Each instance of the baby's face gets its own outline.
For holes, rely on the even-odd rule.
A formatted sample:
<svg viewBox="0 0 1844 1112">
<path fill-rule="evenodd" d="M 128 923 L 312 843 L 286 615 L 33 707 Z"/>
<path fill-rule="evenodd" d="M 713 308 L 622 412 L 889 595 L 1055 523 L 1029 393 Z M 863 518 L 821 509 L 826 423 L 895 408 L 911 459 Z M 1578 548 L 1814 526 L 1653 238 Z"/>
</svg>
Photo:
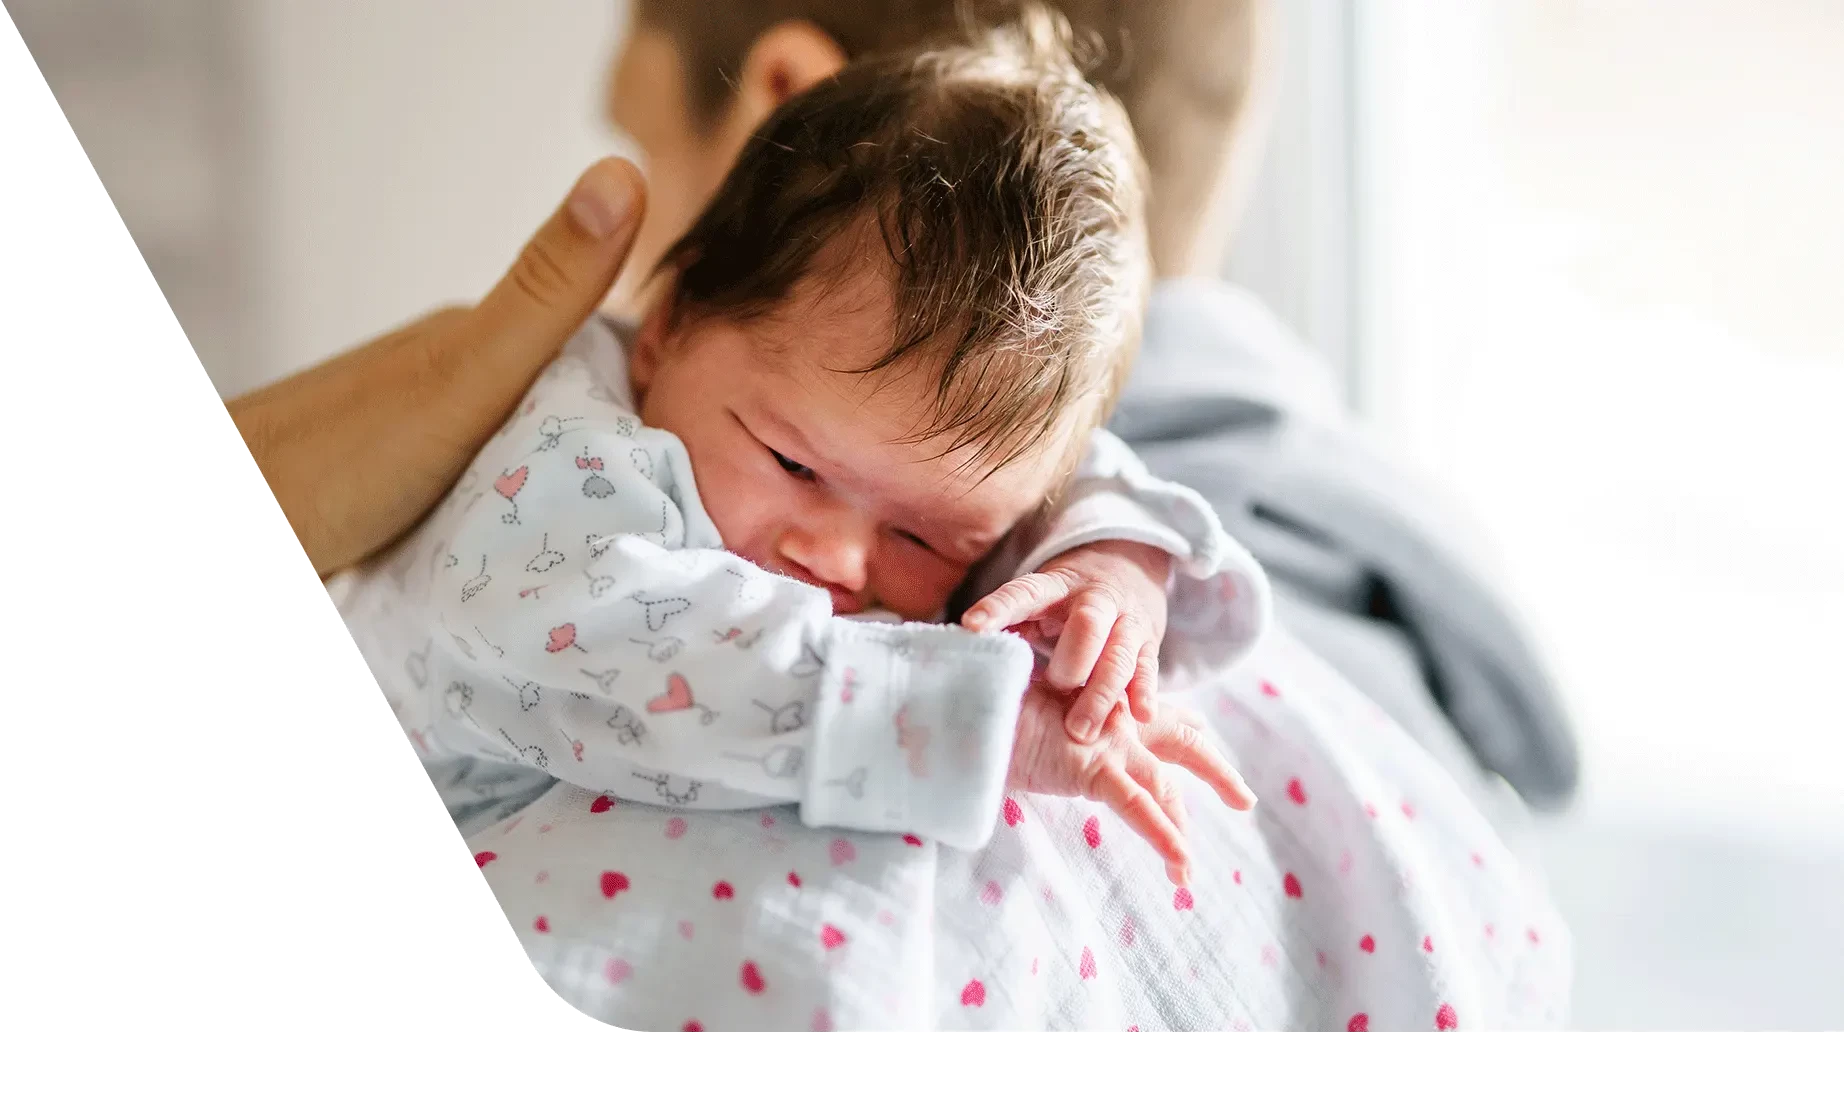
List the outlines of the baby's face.
<svg viewBox="0 0 1844 1112">
<path fill-rule="evenodd" d="M 982 480 L 984 464 L 956 472 L 971 450 L 935 459 L 945 445 L 901 443 L 927 421 L 936 378 L 917 356 L 870 374 L 839 373 L 875 362 L 890 340 L 890 313 L 880 282 L 843 282 L 832 293 L 804 281 L 774 314 L 744 322 L 705 317 L 668 329 L 663 308 L 650 314 L 636 343 L 631 375 L 645 423 L 677 434 L 690 452 L 698 494 L 729 550 L 771 571 L 829 589 L 836 614 L 882 607 L 914 621 L 936 619 L 969 569 L 1046 496 L 1053 477 L 1048 461 L 1063 458 L 1069 439 L 1047 444 Z"/>
</svg>

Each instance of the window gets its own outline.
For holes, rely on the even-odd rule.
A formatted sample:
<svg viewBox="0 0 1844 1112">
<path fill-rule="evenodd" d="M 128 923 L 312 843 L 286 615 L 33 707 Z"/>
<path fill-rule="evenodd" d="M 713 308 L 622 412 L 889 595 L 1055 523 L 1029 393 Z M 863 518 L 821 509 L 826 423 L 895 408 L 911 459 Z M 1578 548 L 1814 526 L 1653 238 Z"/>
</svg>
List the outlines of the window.
<svg viewBox="0 0 1844 1112">
<path fill-rule="evenodd" d="M 1844 666 L 1844 236 L 1844 7 L 1816 2 L 1642 4 L 1583 0 L 1504 0 L 1498 3 L 1356 4 L 1357 394 L 1375 431 L 1463 502 L 1492 534 L 1519 602 L 1553 659 L 1584 734 L 1586 809 L 1667 815 L 1844 841 L 1844 719 L 1837 702 Z"/>
</svg>

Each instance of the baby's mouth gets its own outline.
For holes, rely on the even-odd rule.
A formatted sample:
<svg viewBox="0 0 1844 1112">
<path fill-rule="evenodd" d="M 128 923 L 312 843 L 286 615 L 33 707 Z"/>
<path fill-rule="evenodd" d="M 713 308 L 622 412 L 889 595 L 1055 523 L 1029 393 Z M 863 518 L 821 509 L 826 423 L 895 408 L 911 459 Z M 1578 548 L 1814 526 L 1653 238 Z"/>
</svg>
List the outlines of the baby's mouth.
<svg viewBox="0 0 1844 1112">
<path fill-rule="evenodd" d="M 829 592 L 832 596 L 833 609 L 835 614 L 856 614 L 866 609 L 865 604 L 855 595 L 835 587 L 828 587 Z"/>
<path fill-rule="evenodd" d="M 837 586 L 820 580 L 794 565 L 778 562 L 767 569 L 786 577 L 826 590 L 831 597 L 833 612 L 838 615 L 858 614 L 870 607 L 867 601 L 858 595 Z"/>
<path fill-rule="evenodd" d="M 813 586 L 827 590 L 831 598 L 833 612 L 837 615 L 855 614 L 867 608 L 866 604 L 859 596 L 838 586 L 823 582 L 804 574 L 795 574 L 794 577 Z"/>
</svg>

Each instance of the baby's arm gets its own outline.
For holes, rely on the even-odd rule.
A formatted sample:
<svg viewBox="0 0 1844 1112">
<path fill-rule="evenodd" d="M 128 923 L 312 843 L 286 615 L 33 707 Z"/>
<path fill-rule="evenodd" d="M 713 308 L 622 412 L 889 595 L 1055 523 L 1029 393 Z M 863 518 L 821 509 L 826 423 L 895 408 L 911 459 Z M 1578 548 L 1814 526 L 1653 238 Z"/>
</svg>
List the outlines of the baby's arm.
<svg viewBox="0 0 1844 1112">
<path fill-rule="evenodd" d="M 1248 652 L 1268 624 L 1271 604 L 1267 579 L 1250 554 L 1226 535 L 1210 505 L 1189 489 L 1153 478 L 1120 440 L 1103 430 L 1094 433 L 1081 466 L 1056 508 L 1015 531 L 996 560 L 989 560 L 965 597 L 981 599 L 962 616 L 963 625 L 974 630 L 1017 628 L 1047 653 L 1046 680 L 1058 691 L 1079 693 L 1068 711 L 1065 728 L 1078 741 L 1093 741 L 1104 719 L 1121 704 L 1143 723 L 1153 722 L 1160 671 L 1172 686 L 1184 687 L 1233 664 Z M 1016 577 L 1002 582 L 992 576 L 1018 568 Z"/>
<path fill-rule="evenodd" d="M 1125 443 L 1105 430 L 1096 430 L 1076 476 L 1044 534 L 1020 562 L 1021 570 L 1033 571 L 1078 548 L 1104 541 L 1129 541 L 1170 555 L 1173 573 L 1168 587 L 1169 621 L 1159 660 L 1162 677 L 1169 686 L 1189 686 L 1241 660 L 1261 637 L 1271 620 L 1271 590 L 1267 577 L 1251 554 L 1224 531 L 1216 512 L 1202 496 L 1184 486 L 1155 478 Z"/>
<path fill-rule="evenodd" d="M 1163 680 L 1170 686 L 1186 686 L 1237 662 L 1253 647 L 1270 621 L 1271 595 L 1268 578 L 1250 554 L 1224 532 L 1214 511 L 1203 498 L 1188 488 L 1153 477 L 1125 444 L 1106 430 L 1096 431 L 1081 466 L 1055 510 L 1010 538 L 1005 552 L 983 570 L 983 579 L 967 597 L 982 598 L 1004 585 L 1006 591 L 995 602 L 993 628 L 1013 625 L 1051 604 L 1042 592 L 1047 583 L 1032 576 L 1086 550 L 1127 555 L 1120 568 L 1169 566 L 1170 578 L 1163 587 L 1165 613 L 1136 616 L 1149 627 Z M 1050 585 L 1064 597 L 1098 575 L 1085 568 Z M 1133 604 L 1133 591 L 1112 591 L 1128 610 Z"/>
<path fill-rule="evenodd" d="M 589 789 L 632 788 L 635 775 L 685 777 L 772 802 L 798 802 L 807 823 L 922 834 L 965 849 L 983 844 L 999 809 L 1020 705 L 1031 670 L 1031 650 L 1015 636 L 973 634 L 951 627 L 873 625 L 833 618 L 827 591 L 768 573 L 721 549 L 685 546 L 716 540 L 693 495 L 688 461 L 676 437 L 639 427 L 630 415 L 546 419 L 542 404 L 508 431 L 497 496 L 481 501 L 455 521 L 449 566 L 435 578 L 430 603 L 439 651 L 430 663 L 453 724 L 487 745 Z M 548 443 L 550 448 L 520 456 L 526 445 Z"/>
</svg>

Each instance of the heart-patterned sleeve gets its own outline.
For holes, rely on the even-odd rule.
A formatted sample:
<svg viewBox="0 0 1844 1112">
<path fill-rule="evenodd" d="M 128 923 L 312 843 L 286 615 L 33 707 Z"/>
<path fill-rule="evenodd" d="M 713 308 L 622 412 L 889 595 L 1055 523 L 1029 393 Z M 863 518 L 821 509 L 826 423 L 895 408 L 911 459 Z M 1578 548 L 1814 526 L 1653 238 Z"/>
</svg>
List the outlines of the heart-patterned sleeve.
<svg viewBox="0 0 1844 1112">
<path fill-rule="evenodd" d="M 1173 555 L 1174 574 L 1168 589 L 1168 624 L 1160 658 L 1161 686 L 1174 691 L 1212 677 L 1247 656 L 1271 622 L 1271 589 L 1266 574 L 1246 548 L 1225 532 L 1215 511 L 1203 497 L 1187 487 L 1155 478 L 1126 444 L 1105 430 L 1096 430 L 1068 491 L 1055 512 L 1008 537 L 1007 550 L 982 569 L 981 589 L 967 595 L 975 599 L 1004 582 L 1006 577 L 1035 571 L 1060 554 L 1097 541 L 1122 540 L 1144 544 Z"/>
<path fill-rule="evenodd" d="M 633 796 L 637 781 L 654 781 L 671 802 L 685 802 L 685 782 L 738 806 L 797 801 L 808 824 L 918 833 L 964 849 L 983 844 L 998 813 L 1020 703 L 1032 669 L 1030 648 L 1011 635 L 973 635 L 954 627 L 872 625 L 835 618 L 827 591 L 767 572 L 724 550 L 699 503 L 682 442 L 614 407 L 555 407 L 541 388 L 535 401 L 481 456 L 491 489 L 448 519 L 448 557 L 429 590 L 432 692 L 445 699 L 448 725 L 477 744 L 594 790 Z"/>
</svg>

